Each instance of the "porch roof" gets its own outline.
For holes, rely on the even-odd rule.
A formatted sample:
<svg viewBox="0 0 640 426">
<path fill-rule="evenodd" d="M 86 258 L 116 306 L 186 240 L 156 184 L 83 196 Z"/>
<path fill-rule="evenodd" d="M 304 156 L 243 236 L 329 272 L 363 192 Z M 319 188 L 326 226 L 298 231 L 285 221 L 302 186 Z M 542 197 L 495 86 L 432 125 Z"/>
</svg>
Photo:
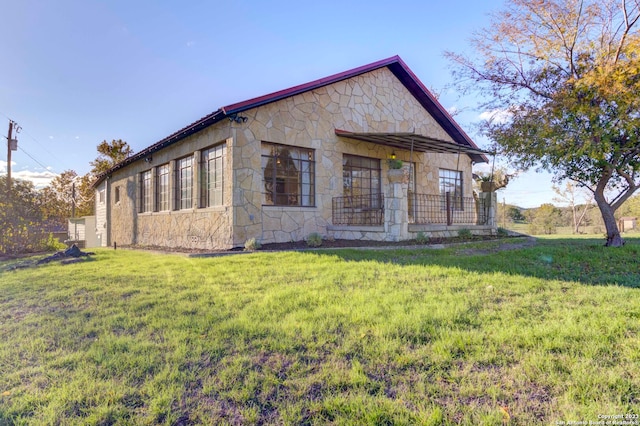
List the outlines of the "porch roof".
<svg viewBox="0 0 640 426">
<path fill-rule="evenodd" d="M 419 152 L 456 153 L 468 154 L 475 163 L 485 162 L 489 162 L 485 154 L 490 154 L 490 152 L 482 150 L 476 147 L 468 146 L 448 141 L 408 132 L 353 132 L 337 129 L 335 129 L 335 134 L 340 137 L 344 137 L 387 146 L 410 151 L 411 150 Z"/>
</svg>

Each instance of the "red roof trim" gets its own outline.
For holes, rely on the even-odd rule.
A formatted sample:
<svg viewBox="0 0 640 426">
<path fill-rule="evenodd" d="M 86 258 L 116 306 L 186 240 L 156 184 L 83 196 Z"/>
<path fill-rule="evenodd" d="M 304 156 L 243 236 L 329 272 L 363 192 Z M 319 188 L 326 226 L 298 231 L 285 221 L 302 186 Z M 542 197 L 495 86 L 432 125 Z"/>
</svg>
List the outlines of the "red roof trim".
<svg viewBox="0 0 640 426">
<path fill-rule="evenodd" d="M 311 90 L 357 76 L 384 67 L 388 67 L 422 105 L 451 136 L 457 143 L 478 149 L 478 147 L 453 119 L 446 110 L 407 66 L 400 57 L 396 55 L 376 62 L 293 87 L 237 103 L 228 105 L 200 119 L 123 161 L 106 172 L 100 175 L 93 186 L 97 186 L 103 179 L 114 171 L 183 139 L 190 135 L 222 120 L 226 116 L 247 110 Z M 488 163 L 486 156 L 481 155 L 477 158 Z"/>
<path fill-rule="evenodd" d="M 279 100 L 347 79 L 368 72 L 399 62 L 402 62 L 398 55 L 353 69 L 326 77 L 313 81 L 276 92 L 233 104 L 221 108 L 225 114 L 231 114 L 249 109 Z"/>
</svg>

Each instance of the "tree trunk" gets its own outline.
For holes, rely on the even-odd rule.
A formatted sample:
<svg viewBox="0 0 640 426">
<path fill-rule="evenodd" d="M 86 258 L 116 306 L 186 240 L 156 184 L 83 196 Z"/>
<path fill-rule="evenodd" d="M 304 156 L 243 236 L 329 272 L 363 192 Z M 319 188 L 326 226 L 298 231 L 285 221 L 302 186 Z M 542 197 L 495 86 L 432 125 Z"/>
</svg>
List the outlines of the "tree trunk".
<svg viewBox="0 0 640 426">
<path fill-rule="evenodd" d="M 605 246 L 610 247 L 620 247 L 624 245 L 624 241 L 621 236 L 619 231 L 617 222 L 614 215 L 615 211 L 607 202 L 603 195 L 595 194 L 595 200 L 601 213 L 606 229 L 606 242 Z"/>
</svg>

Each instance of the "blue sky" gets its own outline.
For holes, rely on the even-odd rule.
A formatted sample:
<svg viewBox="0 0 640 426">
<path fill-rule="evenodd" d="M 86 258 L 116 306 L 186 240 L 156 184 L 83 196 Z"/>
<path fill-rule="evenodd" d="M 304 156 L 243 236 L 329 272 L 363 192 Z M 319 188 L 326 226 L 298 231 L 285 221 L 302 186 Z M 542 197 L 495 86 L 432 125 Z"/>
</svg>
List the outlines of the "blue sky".
<svg viewBox="0 0 640 426">
<path fill-rule="evenodd" d="M 23 128 L 18 136 L 20 149 L 13 153 L 13 176 L 44 182 L 54 174 L 71 168 L 83 175 L 97 155 L 95 146 L 103 140 L 124 139 L 137 152 L 220 107 L 324 77 L 398 54 L 427 87 L 440 94 L 440 101 L 447 109 L 463 111 L 454 117 L 480 146 L 488 144 L 473 129 L 482 111 L 474 110 L 475 99 L 443 89 L 452 81 L 448 62 L 442 57 L 445 50 L 460 52 L 468 51 L 471 34 L 489 25 L 488 13 L 501 9 L 502 0 L 398 1 L 331 1 L 315 2 L 293 1 L 166 1 L 23 0 L 3 3 L 3 17 L 0 27 L 0 51 L 4 54 L 0 71 L 0 134 L 5 136 L 9 117 Z M 499 200 L 529 208 L 551 200 L 554 195 L 547 174 L 529 173 L 513 181 L 505 191 L 499 193 Z M 6 148 L 0 149 L 0 173 L 6 173 Z"/>
</svg>

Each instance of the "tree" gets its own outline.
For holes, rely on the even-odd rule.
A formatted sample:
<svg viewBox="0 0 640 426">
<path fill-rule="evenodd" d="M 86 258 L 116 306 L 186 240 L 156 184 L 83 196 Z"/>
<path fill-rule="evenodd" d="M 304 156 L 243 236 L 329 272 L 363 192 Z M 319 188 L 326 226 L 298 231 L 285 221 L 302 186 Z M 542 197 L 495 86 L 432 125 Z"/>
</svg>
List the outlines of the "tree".
<svg viewBox="0 0 640 426">
<path fill-rule="evenodd" d="M 505 155 L 519 170 L 538 166 L 553 173 L 557 181 L 571 179 L 592 192 L 605 225 L 608 246 L 621 246 L 624 242 L 620 235 L 614 213 L 640 186 L 640 96 L 640 36 L 636 29 L 640 15 L 640 0 L 509 0 L 504 10 L 493 16 L 491 27 L 474 35 L 472 41 L 474 56 L 447 53 L 448 58 L 453 61 L 456 79 L 462 86 L 486 96 L 483 106 L 497 113 L 482 126 L 485 133 L 494 143 L 496 150 Z"/>
<path fill-rule="evenodd" d="M 633 217 L 640 217 L 640 196 L 636 195 L 627 200 L 621 208 L 620 207 L 619 213 L 620 217 L 630 216 Z"/>
<path fill-rule="evenodd" d="M 100 174 L 104 173 L 123 160 L 133 154 L 133 151 L 126 141 L 120 139 L 109 142 L 103 140 L 97 147 L 98 155 L 96 159 L 90 162 L 92 169 L 89 173 L 79 178 L 78 186 L 76 185 L 78 200 L 78 215 L 90 215 L 93 211 L 95 203 L 95 193 L 91 185 Z"/>
<path fill-rule="evenodd" d="M 506 214 L 509 219 L 513 222 L 521 222 L 525 220 L 525 216 L 522 213 L 521 209 L 516 206 L 513 206 L 509 205 L 505 208 L 507 208 Z"/>
<path fill-rule="evenodd" d="M 42 241 L 44 227 L 41 208 L 35 188 L 31 182 L 15 179 L 11 179 L 11 190 L 7 192 L 7 176 L 0 176 L 0 253 L 7 254 L 19 253 L 37 249 Z"/>
<path fill-rule="evenodd" d="M 532 234 L 552 234 L 556 233 L 556 228 L 559 224 L 561 214 L 559 209 L 558 209 L 552 204 L 542 204 L 538 209 L 532 209 L 527 211 L 527 216 L 529 223 L 529 232 Z"/>
<path fill-rule="evenodd" d="M 78 217 L 93 214 L 93 191 L 90 187 L 91 181 L 91 175 L 78 176 L 74 170 L 66 170 L 54 178 L 49 185 L 40 191 L 40 197 L 42 200 L 42 207 L 44 216 L 55 220 L 61 223 L 66 223 L 67 218 L 74 216 Z"/>
<path fill-rule="evenodd" d="M 571 212 L 573 232 L 575 234 L 579 234 L 580 227 L 584 220 L 588 211 L 591 207 L 593 200 L 593 196 L 591 193 L 589 197 L 584 197 L 579 188 L 573 182 L 567 182 L 564 190 L 554 185 L 553 188 L 557 195 L 553 200 L 559 203 L 567 204 Z M 586 204 L 577 204 L 578 198 L 582 198 L 586 199 Z"/>
<path fill-rule="evenodd" d="M 96 176 L 107 171 L 115 165 L 124 160 L 128 157 L 133 154 L 133 151 L 126 141 L 120 139 L 109 142 L 104 140 L 97 146 L 98 156 L 95 160 L 90 163 L 92 166 L 92 173 Z"/>
</svg>

